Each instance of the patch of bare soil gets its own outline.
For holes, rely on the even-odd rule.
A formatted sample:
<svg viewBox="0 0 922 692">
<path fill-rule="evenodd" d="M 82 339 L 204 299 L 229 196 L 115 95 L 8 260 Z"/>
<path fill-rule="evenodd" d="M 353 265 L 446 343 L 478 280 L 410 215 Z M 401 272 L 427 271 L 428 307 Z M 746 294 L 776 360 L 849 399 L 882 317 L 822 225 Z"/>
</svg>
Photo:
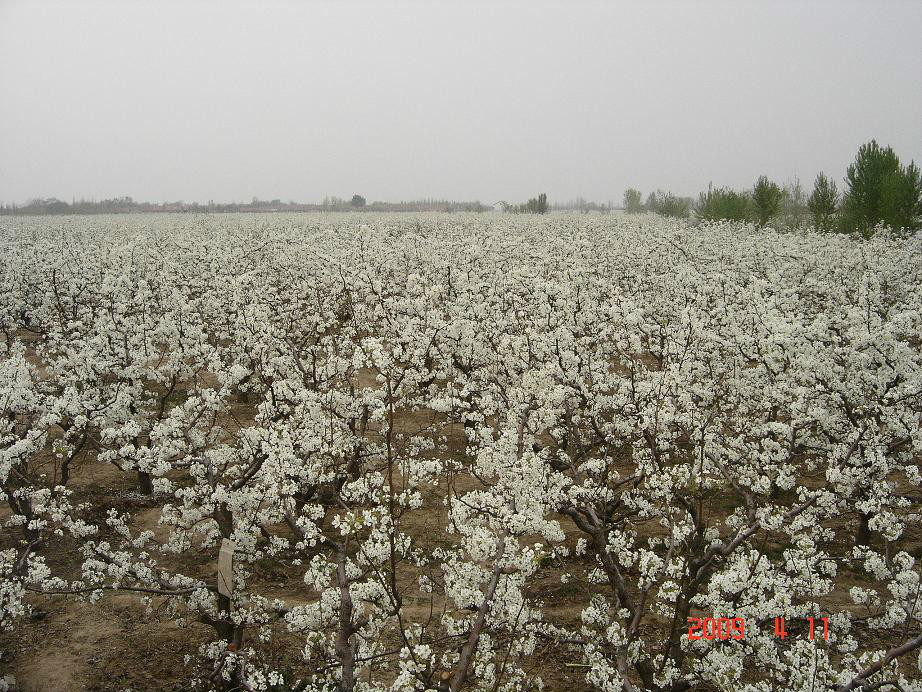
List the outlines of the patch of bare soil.
<svg viewBox="0 0 922 692">
<path fill-rule="evenodd" d="M 183 656 L 198 647 L 207 632 L 199 625 L 180 630 L 173 624 L 160 622 L 145 612 L 138 599 L 128 596 L 110 596 L 94 604 L 57 597 L 43 598 L 34 604 L 36 609 L 31 617 L 19 623 L 15 631 L 0 636 L 0 646 L 11 660 L 8 672 L 14 675 L 22 692 L 138 690 L 182 690 L 185 670 Z"/>
</svg>

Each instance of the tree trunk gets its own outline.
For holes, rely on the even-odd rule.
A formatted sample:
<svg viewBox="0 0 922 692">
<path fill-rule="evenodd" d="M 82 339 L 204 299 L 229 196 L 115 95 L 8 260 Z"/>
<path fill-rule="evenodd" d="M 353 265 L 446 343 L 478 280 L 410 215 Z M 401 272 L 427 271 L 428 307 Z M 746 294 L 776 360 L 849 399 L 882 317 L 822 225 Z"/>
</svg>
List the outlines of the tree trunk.
<svg viewBox="0 0 922 692">
<path fill-rule="evenodd" d="M 866 546 L 870 545 L 871 539 L 871 532 L 869 526 L 870 514 L 859 511 L 859 524 L 856 539 L 856 545 L 861 546 Z"/>
<path fill-rule="evenodd" d="M 153 495 L 153 487 L 151 475 L 148 472 L 138 471 L 138 487 L 139 491 L 142 495 L 149 496 Z"/>
<path fill-rule="evenodd" d="M 357 629 L 353 620 L 354 606 L 349 588 L 350 582 L 346 573 L 346 556 L 345 549 L 341 548 L 337 554 L 336 569 L 337 581 L 340 591 L 340 598 L 339 627 L 335 643 L 335 651 L 341 665 L 341 679 L 336 692 L 353 692 L 355 685 L 355 656 L 356 650 L 351 638 Z"/>
</svg>

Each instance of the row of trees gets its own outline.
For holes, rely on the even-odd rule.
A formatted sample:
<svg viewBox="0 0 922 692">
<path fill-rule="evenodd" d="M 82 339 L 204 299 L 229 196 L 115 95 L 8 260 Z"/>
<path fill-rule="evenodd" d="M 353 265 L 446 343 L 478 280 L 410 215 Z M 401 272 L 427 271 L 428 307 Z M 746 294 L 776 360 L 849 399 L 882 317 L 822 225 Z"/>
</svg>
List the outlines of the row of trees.
<svg viewBox="0 0 922 692">
<path fill-rule="evenodd" d="M 520 213 L 545 214 L 549 210 L 546 193 L 541 193 L 535 198 L 530 198 L 527 202 L 519 204 L 513 204 L 503 201 L 498 202 L 504 213 Z"/>
<path fill-rule="evenodd" d="M 707 191 L 699 194 L 697 202 L 688 197 L 681 197 L 669 192 L 658 190 L 648 196 L 646 202 L 642 202 L 642 194 L 637 189 L 630 189 L 624 192 L 624 209 L 629 213 L 653 212 L 664 216 L 678 218 L 690 218 L 693 214 L 697 219 L 709 221 L 724 220 L 728 221 L 751 222 L 759 226 L 780 222 L 787 227 L 799 227 L 806 221 L 808 208 L 806 199 L 798 181 L 781 186 L 761 175 L 751 190 L 738 191 L 725 186 L 718 188 L 710 185 Z"/>
<path fill-rule="evenodd" d="M 598 201 L 588 200 L 580 196 L 576 198 L 561 202 L 555 202 L 551 203 L 550 207 L 552 211 L 577 211 L 583 213 L 590 213 L 594 212 L 603 214 L 608 213 L 617 206 L 611 201 L 604 202 Z"/>
<path fill-rule="evenodd" d="M 123 687 L 150 689 L 150 666 L 194 680 L 157 680 L 156 688 L 264 692 L 530 692 L 539 688 L 595 692 L 871 692 L 922 692 L 919 541 L 922 434 L 922 245 L 884 234 L 856 244 L 839 235 L 752 233 L 734 223 L 711 224 L 697 232 L 661 217 L 645 218 L 643 234 L 632 216 L 560 215 L 543 223 L 517 216 L 352 219 L 331 214 L 320 217 L 80 218 L 63 225 L 50 217 L 0 223 L 0 650 L 0 676 L 62 652 L 77 662 L 91 645 L 98 667 Z M 100 646 L 80 629 L 79 617 L 29 618 L 31 608 L 50 610 L 79 599 L 84 619 L 104 620 L 115 603 L 146 602 L 145 621 Z M 745 619 L 745 638 L 690 638 L 689 618 Z M 792 631 L 808 617 L 828 617 L 828 639 Z M 772 621 L 786 616 L 791 636 L 775 637 Z M 129 641 L 148 658 L 131 671 Z"/>
<path fill-rule="evenodd" d="M 635 189 L 628 189 L 624 194 L 624 208 L 629 213 L 639 213 L 647 211 L 657 213 L 664 216 L 680 218 L 687 218 L 692 205 L 692 199 L 677 196 L 672 193 L 659 190 L 650 193 L 645 203 L 642 200 L 642 193 Z"/>
<path fill-rule="evenodd" d="M 778 220 L 784 214 L 789 226 L 798 226 L 803 222 L 807 206 L 799 182 L 782 187 L 763 175 L 759 177 L 751 190 L 739 192 L 729 188 L 715 188 L 710 185 L 707 191 L 700 194 L 694 210 L 699 219 L 712 221 L 721 220 L 750 221 L 761 227 Z"/>
<path fill-rule="evenodd" d="M 817 175 L 811 195 L 806 197 L 798 181 L 781 186 L 764 175 L 759 177 L 751 189 L 739 191 L 728 187 L 709 186 L 707 191 L 700 193 L 696 205 L 690 199 L 659 191 L 650 194 L 644 204 L 639 190 L 629 189 L 624 192 L 624 208 L 628 213 L 653 212 L 666 216 L 686 218 L 693 213 L 700 220 L 752 222 L 760 228 L 770 224 L 796 228 L 808 221 L 816 228 L 828 231 L 857 232 L 869 234 L 879 223 L 892 228 L 914 229 L 922 227 L 922 178 L 914 161 L 904 167 L 891 147 L 882 147 L 874 140 L 860 148 L 855 160 L 846 171 L 844 193 L 840 194 L 834 180 L 822 173 Z"/>
<path fill-rule="evenodd" d="M 207 213 L 294 212 L 316 211 L 329 212 L 347 212 L 356 210 L 398 212 L 416 211 L 461 212 L 488 212 L 491 207 L 479 201 L 459 201 L 429 198 L 412 201 L 389 202 L 375 201 L 368 203 L 363 196 L 356 194 L 350 199 L 327 195 L 320 203 L 309 203 L 278 199 L 262 200 L 254 196 L 249 202 L 236 202 L 224 203 L 211 200 L 205 203 L 179 201 L 169 202 L 139 202 L 128 196 L 101 200 L 74 200 L 70 203 L 56 198 L 36 198 L 28 200 L 25 205 L 0 205 L 0 215 L 34 216 L 47 215 L 77 215 L 176 212 Z"/>
</svg>

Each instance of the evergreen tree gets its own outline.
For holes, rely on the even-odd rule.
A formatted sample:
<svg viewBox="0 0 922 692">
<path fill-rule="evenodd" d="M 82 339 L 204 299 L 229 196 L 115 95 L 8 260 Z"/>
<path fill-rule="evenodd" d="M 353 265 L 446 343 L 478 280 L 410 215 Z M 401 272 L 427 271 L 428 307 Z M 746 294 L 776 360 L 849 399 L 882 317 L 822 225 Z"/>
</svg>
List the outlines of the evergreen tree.
<svg viewBox="0 0 922 692">
<path fill-rule="evenodd" d="M 867 234 L 879 223 L 895 228 L 919 229 L 922 219 L 922 185 L 918 167 L 913 163 L 901 168 L 899 159 L 890 147 L 882 148 L 873 140 L 860 148 L 855 160 L 847 169 L 846 186 L 843 202 L 842 226 L 845 231 L 858 231 Z"/>
<path fill-rule="evenodd" d="M 835 182 L 821 172 L 816 177 L 813 191 L 808 200 L 808 207 L 812 215 L 815 229 L 831 230 L 839 201 L 839 194 Z"/>
<path fill-rule="evenodd" d="M 908 166 L 897 172 L 889 174 L 884 180 L 882 185 L 881 206 L 881 216 L 884 223 L 895 229 L 914 229 L 922 227 L 922 178 L 918 167 L 912 161 Z"/>
<path fill-rule="evenodd" d="M 761 175 L 753 188 L 751 199 L 753 221 L 760 227 L 764 227 L 772 218 L 778 215 L 783 201 L 783 192 L 777 184 L 769 180 L 767 176 Z"/>
</svg>

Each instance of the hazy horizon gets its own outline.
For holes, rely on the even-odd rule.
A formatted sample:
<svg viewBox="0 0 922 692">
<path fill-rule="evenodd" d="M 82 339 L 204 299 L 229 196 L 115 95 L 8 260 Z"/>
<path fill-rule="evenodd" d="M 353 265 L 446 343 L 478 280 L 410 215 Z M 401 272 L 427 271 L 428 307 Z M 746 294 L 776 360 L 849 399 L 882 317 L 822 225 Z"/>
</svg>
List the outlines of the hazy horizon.
<svg viewBox="0 0 922 692">
<path fill-rule="evenodd" d="M 820 170 L 840 182 L 859 145 L 873 138 L 892 147 L 904 162 L 922 162 L 922 2 L 647 2 L 641 3 L 549 2 L 271 2 L 28 2 L 0 0 L 0 203 L 22 203 L 36 197 L 100 199 L 125 196 L 144 201 L 228 202 L 275 198 L 305 202 L 362 194 L 369 202 L 429 198 L 521 201 L 543 191 L 557 203 L 575 198 L 618 201 L 627 186 L 693 196 L 709 184 L 748 187 L 763 173 L 781 183 L 798 176 L 807 190 Z"/>
</svg>

